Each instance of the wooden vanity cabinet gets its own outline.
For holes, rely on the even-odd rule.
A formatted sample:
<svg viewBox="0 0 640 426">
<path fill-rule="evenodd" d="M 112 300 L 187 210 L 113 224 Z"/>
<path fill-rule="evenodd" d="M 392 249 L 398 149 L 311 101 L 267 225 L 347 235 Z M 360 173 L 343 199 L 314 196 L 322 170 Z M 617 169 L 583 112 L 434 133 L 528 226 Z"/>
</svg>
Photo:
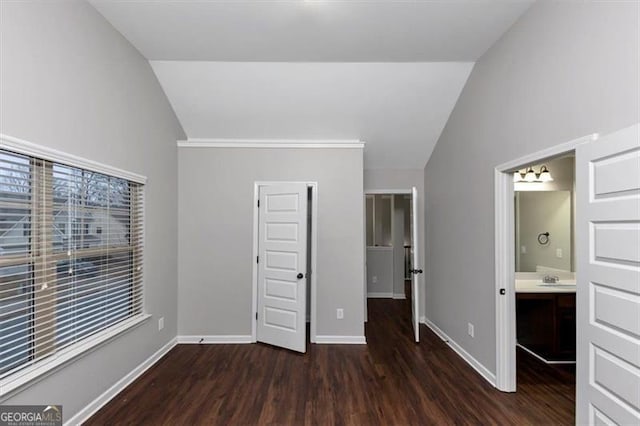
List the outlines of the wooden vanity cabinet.
<svg viewBox="0 0 640 426">
<path fill-rule="evenodd" d="M 516 300 L 517 342 L 548 361 L 575 361 L 576 337 L 575 293 L 516 293 Z"/>
</svg>

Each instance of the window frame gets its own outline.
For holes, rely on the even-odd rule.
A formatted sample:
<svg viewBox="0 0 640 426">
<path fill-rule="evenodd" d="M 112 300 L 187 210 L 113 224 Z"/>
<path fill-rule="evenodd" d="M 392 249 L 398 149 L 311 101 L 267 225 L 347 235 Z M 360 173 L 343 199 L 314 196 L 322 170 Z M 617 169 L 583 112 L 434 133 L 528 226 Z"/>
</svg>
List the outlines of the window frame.
<svg viewBox="0 0 640 426">
<path fill-rule="evenodd" d="M 31 157 L 32 184 L 41 185 L 33 170 L 36 162 L 42 162 L 40 171 L 51 174 L 55 163 L 90 171 L 125 180 L 138 185 L 134 186 L 141 192 L 138 206 L 132 204 L 131 208 L 140 212 L 139 243 L 133 244 L 120 248 L 85 248 L 77 250 L 78 256 L 102 255 L 106 250 L 110 255 L 116 252 L 133 253 L 138 250 L 144 265 L 145 239 L 145 187 L 147 180 L 145 176 L 127 171 L 9 136 L 0 134 L 0 149 Z M 54 350 L 43 359 L 34 361 L 29 366 L 19 369 L 0 380 L 0 397 L 2 397 L 89 352 L 99 346 L 147 321 L 152 316 L 146 312 L 145 293 L 145 277 L 143 273 L 140 282 L 140 312 L 81 339 L 58 350 Z M 33 268 L 38 256 L 26 257 L 20 253 L 3 256 L 2 266 L 19 266 L 26 265 Z M 66 252 L 56 253 L 52 247 L 46 256 L 46 263 L 67 259 Z M 31 221 L 31 245 L 38 245 L 36 228 L 40 225 L 35 221 Z M 32 307 L 34 311 L 31 328 L 35 329 L 37 325 L 36 310 Z M 32 200 L 31 207 L 32 212 L 38 208 L 36 200 Z M 38 279 L 34 272 L 33 285 L 37 287 Z M 134 275 L 139 269 L 132 264 L 132 268 Z M 48 208 L 53 209 L 53 203 L 49 203 Z"/>
<path fill-rule="evenodd" d="M 389 249 L 393 248 L 394 234 L 393 220 L 395 208 L 395 195 L 399 195 L 392 193 L 365 193 L 365 245 L 367 249 Z M 388 235 L 390 243 L 389 245 L 377 244 L 379 236 L 376 230 L 377 226 L 377 221 L 382 221 L 383 219 L 377 217 L 377 205 L 384 203 L 387 199 L 389 203 L 389 208 L 388 212 L 389 216 L 389 233 Z M 372 229 L 369 231 L 368 221 L 369 217 L 368 204 L 369 199 L 371 202 L 371 221 Z M 369 236 L 371 236 L 372 245 L 369 245 Z M 382 231 L 383 237 L 386 232 Z M 383 222 L 380 228 L 384 227 Z"/>
</svg>

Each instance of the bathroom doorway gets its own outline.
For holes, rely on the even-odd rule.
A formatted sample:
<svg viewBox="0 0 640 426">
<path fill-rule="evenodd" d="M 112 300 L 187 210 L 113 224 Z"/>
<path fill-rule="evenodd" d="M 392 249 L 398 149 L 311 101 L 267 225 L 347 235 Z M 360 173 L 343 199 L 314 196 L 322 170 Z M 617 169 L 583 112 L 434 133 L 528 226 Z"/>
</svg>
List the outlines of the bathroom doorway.
<svg viewBox="0 0 640 426">
<path fill-rule="evenodd" d="M 539 162 L 528 164 L 513 173 L 514 213 L 515 316 L 516 344 L 516 375 L 518 390 L 526 391 L 530 388 L 543 387 L 555 395 L 555 410 L 566 419 L 572 415 L 575 405 L 576 319 L 575 237 L 575 156 L 572 152 Z"/>
<path fill-rule="evenodd" d="M 576 321 L 575 238 L 575 155 L 570 153 L 534 164 L 529 164 L 513 173 L 514 179 L 515 293 L 516 315 L 515 321 L 516 333 L 517 359 L 532 357 L 540 363 L 548 365 L 575 364 L 576 356 Z"/>
<path fill-rule="evenodd" d="M 496 168 L 496 228 L 496 388 L 515 393 L 519 367 L 524 366 L 534 373 L 526 378 L 529 383 L 535 382 L 535 372 L 548 372 L 547 377 L 559 376 L 551 370 L 556 368 L 566 374 L 564 378 L 568 385 L 575 389 L 576 339 L 576 279 L 577 251 L 575 246 L 577 205 L 576 201 L 575 150 L 578 145 L 592 141 L 591 136 L 511 161 Z"/>
</svg>

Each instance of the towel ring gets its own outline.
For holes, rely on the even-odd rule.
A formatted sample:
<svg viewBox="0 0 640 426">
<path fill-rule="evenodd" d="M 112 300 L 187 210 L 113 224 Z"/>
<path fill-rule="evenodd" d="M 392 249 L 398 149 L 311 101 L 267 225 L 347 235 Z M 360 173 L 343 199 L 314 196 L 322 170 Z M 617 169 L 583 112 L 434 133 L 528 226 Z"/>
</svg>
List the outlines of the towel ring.
<svg viewBox="0 0 640 426">
<path fill-rule="evenodd" d="M 537 238 L 540 245 L 545 245 L 549 243 L 549 236 L 550 236 L 549 232 L 544 232 L 546 233 L 540 233 Z"/>
</svg>

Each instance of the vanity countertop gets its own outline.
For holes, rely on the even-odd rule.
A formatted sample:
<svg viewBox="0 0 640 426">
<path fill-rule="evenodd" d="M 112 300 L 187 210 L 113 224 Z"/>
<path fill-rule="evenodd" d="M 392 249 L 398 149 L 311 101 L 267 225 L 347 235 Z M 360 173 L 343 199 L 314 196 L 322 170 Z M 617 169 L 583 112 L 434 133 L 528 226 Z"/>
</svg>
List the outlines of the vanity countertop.
<svg viewBox="0 0 640 426">
<path fill-rule="evenodd" d="M 575 280 L 561 280 L 557 283 L 543 283 L 541 279 L 536 280 L 524 279 L 516 279 L 515 285 L 516 293 L 576 293 L 576 285 Z"/>
</svg>

